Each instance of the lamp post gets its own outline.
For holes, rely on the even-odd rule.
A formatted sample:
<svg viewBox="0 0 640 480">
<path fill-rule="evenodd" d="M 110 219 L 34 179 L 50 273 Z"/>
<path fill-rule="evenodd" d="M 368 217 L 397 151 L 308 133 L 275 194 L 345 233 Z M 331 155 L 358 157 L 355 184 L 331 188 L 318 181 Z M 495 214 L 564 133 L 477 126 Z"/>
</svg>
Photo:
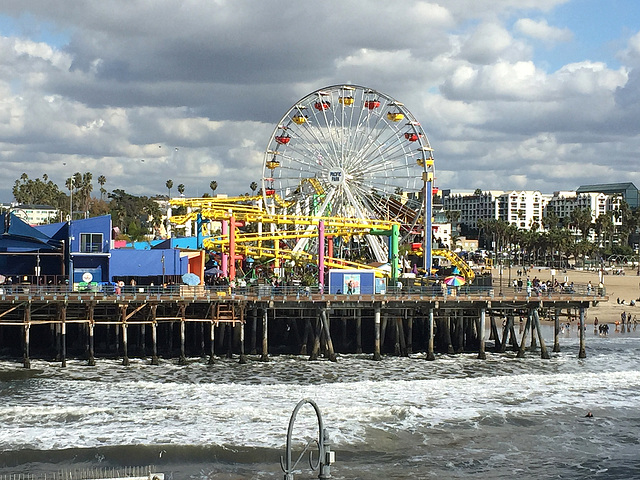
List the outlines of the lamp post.
<svg viewBox="0 0 640 480">
<path fill-rule="evenodd" d="M 68 288 L 71 292 L 73 289 L 73 270 L 72 247 L 72 232 L 71 225 L 72 227 L 73 204 L 73 190 L 74 178 L 72 175 L 69 180 L 70 198 L 70 212 L 68 218 L 68 251 L 69 261 L 68 284 Z"/>
</svg>

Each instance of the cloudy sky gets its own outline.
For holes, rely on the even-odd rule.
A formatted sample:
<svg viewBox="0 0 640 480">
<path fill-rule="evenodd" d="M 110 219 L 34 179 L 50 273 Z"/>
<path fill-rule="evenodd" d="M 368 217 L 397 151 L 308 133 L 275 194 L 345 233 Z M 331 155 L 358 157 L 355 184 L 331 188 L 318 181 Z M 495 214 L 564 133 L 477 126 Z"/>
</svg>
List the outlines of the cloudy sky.
<svg viewBox="0 0 640 480">
<path fill-rule="evenodd" d="M 166 179 L 185 184 L 187 196 L 202 196 L 212 179 L 218 182 L 218 193 L 238 194 L 247 192 L 252 181 L 260 183 L 265 150 L 277 122 L 297 100 L 324 86 L 346 83 L 368 86 L 400 101 L 420 120 L 435 151 L 438 187 L 458 189 L 536 189 L 547 193 L 588 183 L 631 181 L 640 187 L 640 2 L 633 0 L 456 0 L 425 1 L 383 0 L 266 1 L 234 0 L 2 0 L 0 16 L 0 201 L 12 201 L 11 185 L 23 172 L 34 178 L 47 174 L 60 185 L 75 171 L 107 176 L 106 190 L 121 188 L 135 194 L 166 193 Z"/>
</svg>

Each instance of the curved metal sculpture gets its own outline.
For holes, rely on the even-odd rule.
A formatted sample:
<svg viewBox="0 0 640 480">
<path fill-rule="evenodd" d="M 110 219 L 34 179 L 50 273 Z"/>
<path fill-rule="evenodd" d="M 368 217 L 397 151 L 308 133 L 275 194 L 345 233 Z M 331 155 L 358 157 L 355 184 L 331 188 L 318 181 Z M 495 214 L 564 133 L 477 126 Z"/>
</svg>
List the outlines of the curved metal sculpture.
<svg viewBox="0 0 640 480">
<path fill-rule="evenodd" d="M 307 399 L 303 399 L 296 405 L 290 419 L 287 435 L 286 448 L 286 456 L 280 458 L 281 467 L 284 473 L 284 480 L 294 480 L 293 472 L 307 451 L 309 451 L 309 464 L 311 471 L 319 471 L 318 478 L 322 480 L 331 478 L 330 465 L 335 461 L 334 452 L 331 451 L 329 443 L 326 440 L 326 433 L 323 422 L 321 413 L 318 406 L 313 400 Z M 318 422 L 318 438 L 308 441 L 303 450 L 293 464 L 292 461 L 292 436 L 294 423 L 298 412 L 305 404 L 309 404 L 314 408 Z M 309 449 L 316 445 L 318 449 L 318 459 L 314 463 L 313 456 L 313 451 Z"/>
</svg>

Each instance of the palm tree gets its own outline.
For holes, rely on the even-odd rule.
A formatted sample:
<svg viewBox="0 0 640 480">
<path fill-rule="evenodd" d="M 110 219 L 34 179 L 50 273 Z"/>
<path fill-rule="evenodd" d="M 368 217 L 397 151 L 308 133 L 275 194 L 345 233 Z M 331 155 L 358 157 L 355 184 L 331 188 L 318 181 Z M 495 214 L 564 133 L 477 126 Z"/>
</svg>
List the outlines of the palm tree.
<svg viewBox="0 0 640 480">
<path fill-rule="evenodd" d="M 215 181 L 211 181 L 209 186 L 212 191 L 212 194 L 215 195 L 215 190 L 216 190 L 218 185 L 216 181 L 214 180 Z"/>
<path fill-rule="evenodd" d="M 591 209 L 588 207 L 584 208 L 578 208 L 571 211 L 570 218 L 571 223 L 575 228 L 580 230 L 583 241 L 587 239 L 591 226 L 592 218 Z"/>
<path fill-rule="evenodd" d="M 179 192 L 180 196 L 184 196 L 185 187 L 184 184 L 179 184 L 177 188 L 178 192 Z"/>
<path fill-rule="evenodd" d="M 548 211 L 544 217 L 542 219 L 542 223 L 545 228 L 545 229 L 550 230 L 555 228 L 559 225 L 560 221 L 560 220 L 556 213 L 552 211 Z"/>
<path fill-rule="evenodd" d="M 255 195 L 255 191 L 257 190 L 258 186 L 258 185 L 254 180 L 250 185 L 250 189 L 251 189 L 254 195 Z"/>
<path fill-rule="evenodd" d="M 618 209 L 615 211 L 618 222 L 619 220 L 618 231 L 619 244 L 623 247 L 627 246 L 630 234 L 636 231 L 638 224 L 638 218 L 631 209 L 629 205 L 625 200 L 621 200 Z"/>
<path fill-rule="evenodd" d="M 91 193 L 93 189 L 92 182 L 92 172 L 87 172 L 82 175 L 82 186 L 80 191 L 82 198 L 83 211 L 85 212 L 85 219 L 87 215 L 88 217 L 89 206 L 91 199 Z"/>
<path fill-rule="evenodd" d="M 170 179 L 166 181 L 166 184 L 165 184 L 168 189 L 168 194 L 170 200 L 171 198 L 171 189 L 173 186 L 173 181 Z"/>
<path fill-rule="evenodd" d="M 447 210 L 444 212 L 447 219 L 451 225 L 452 235 L 455 230 L 456 234 L 458 231 L 458 221 L 460 217 L 461 213 L 459 210 Z M 452 249 L 455 244 L 452 239 Z"/>
<path fill-rule="evenodd" d="M 107 191 L 103 188 L 105 183 L 106 183 L 106 178 L 104 175 L 100 175 L 97 180 L 100 186 L 100 199 L 103 200 L 103 197 L 106 192 Z"/>
</svg>

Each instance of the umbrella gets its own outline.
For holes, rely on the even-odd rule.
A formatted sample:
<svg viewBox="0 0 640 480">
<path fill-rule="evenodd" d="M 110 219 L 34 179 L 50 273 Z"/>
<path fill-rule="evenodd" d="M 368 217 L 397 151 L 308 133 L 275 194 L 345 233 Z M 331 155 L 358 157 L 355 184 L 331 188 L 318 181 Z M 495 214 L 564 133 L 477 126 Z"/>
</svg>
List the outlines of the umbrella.
<svg viewBox="0 0 640 480">
<path fill-rule="evenodd" d="M 192 273 L 186 273 L 181 276 L 183 283 L 187 285 L 199 285 L 200 283 L 200 279 L 196 274 Z"/>
<path fill-rule="evenodd" d="M 446 285 L 453 286 L 461 286 L 465 284 L 466 282 L 464 277 L 459 275 L 453 275 L 445 277 L 444 282 Z"/>
<path fill-rule="evenodd" d="M 223 273 L 222 270 L 217 267 L 213 267 L 206 270 L 205 269 L 205 274 L 210 275 L 218 275 Z"/>
</svg>

